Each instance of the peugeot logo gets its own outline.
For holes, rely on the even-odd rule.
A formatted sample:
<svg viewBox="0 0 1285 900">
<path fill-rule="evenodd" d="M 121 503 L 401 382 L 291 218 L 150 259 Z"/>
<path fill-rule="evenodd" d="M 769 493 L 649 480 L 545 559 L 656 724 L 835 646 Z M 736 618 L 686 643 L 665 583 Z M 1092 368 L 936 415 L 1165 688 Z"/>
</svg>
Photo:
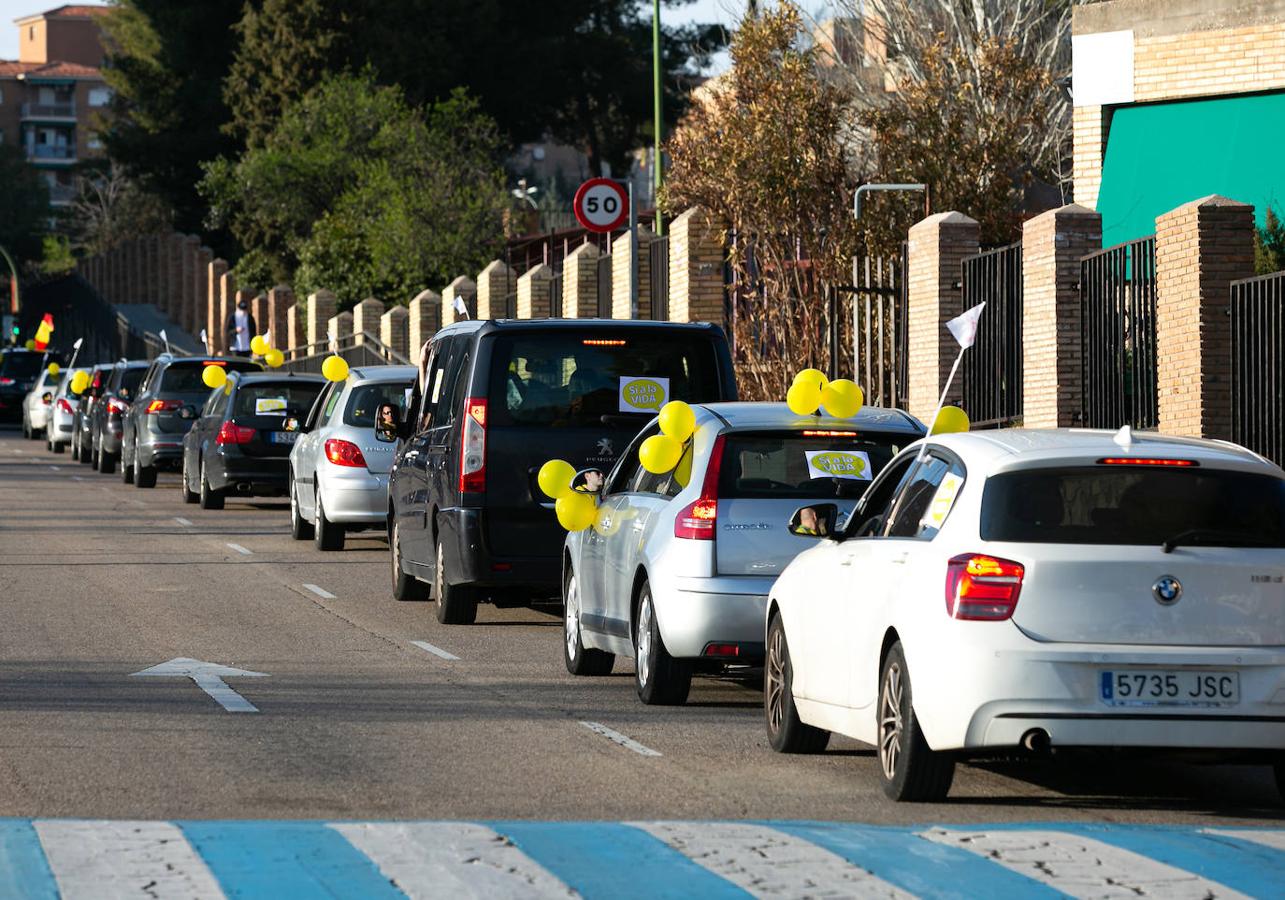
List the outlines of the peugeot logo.
<svg viewBox="0 0 1285 900">
<path fill-rule="evenodd" d="M 1152 588 L 1153 595 L 1157 602 L 1163 606 L 1171 606 L 1177 603 L 1181 597 L 1183 592 L 1182 586 L 1178 579 L 1170 575 L 1165 575 L 1158 579 L 1154 584 Z"/>
<path fill-rule="evenodd" d="M 614 456 L 614 448 L 612 440 L 609 438 L 600 438 L 597 443 L 597 450 L 600 456 Z"/>
</svg>

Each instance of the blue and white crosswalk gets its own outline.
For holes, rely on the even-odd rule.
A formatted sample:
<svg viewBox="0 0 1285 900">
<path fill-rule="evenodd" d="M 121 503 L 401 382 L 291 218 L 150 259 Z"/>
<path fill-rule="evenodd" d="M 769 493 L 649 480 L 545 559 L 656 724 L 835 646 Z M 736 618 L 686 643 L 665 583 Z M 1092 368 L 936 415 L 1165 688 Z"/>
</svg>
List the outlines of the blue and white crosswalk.
<svg viewBox="0 0 1285 900">
<path fill-rule="evenodd" d="M 796 897 L 963 898 L 967 897 L 1198 898 L 1285 897 L 1285 829 L 1166 827 L 1057 824 L 891 827 L 819 822 L 494 822 L 156 821 L 0 819 L 0 898 L 275 898 L 401 898 Z"/>
</svg>

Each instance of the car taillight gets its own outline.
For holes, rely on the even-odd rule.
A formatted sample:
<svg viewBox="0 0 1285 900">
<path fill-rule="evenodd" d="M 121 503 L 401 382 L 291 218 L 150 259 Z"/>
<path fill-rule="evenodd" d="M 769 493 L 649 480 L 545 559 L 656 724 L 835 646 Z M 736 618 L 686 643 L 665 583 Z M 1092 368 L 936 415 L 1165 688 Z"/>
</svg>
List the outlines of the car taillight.
<svg viewBox="0 0 1285 900">
<path fill-rule="evenodd" d="M 157 399 L 150 402 L 146 410 L 146 414 L 154 414 L 162 412 L 178 410 L 181 406 L 181 402 L 177 400 L 165 400 Z"/>
<path fill-rule="evenodd" d="M 128 409 L 128 405 L 120 400 L 113 398 L 109 398 L 107 406 L 108 414 L 123 415 Z"/>
<path fill-rule="evenodd" d="M 945 594 L 947 613 L 955 619 L 996 621 L 1008 619 L 1012 616 L 1018 601 L 1025 569 L 1020 563 L 979 554 L 965 554 L 952 558 L 948 563 Z"/>
<path fill-rule="evenodd" d="M 346 440 L 330 439 L 325 442 L 324 447 L 327 459 L 332 463 L 336 465 L 351 467 L 366 467 L 367 464 L 360 448 L 355 444 Z"/>
<path fill-rule="evenodd" d="M 725 441 L 725 437 L 720 435 L 715 441 L 705 473 L 700 497 L 681 510 L 677 515 L 674 526 L 674 534 L 676 538 L 696 540 L 714 540 L 716 535 L 718 504 L 718 484 Z"/>
<path fill-rule="evenodd" d="M 15 379 L 7 377 L 0 377 L 0 386 L 10 386 L 16 383 Z"/>
<path fill-rule="evenodd" d="M 74 409 L 70 403 L 66 398 L 58 398 L 57 405 L 58 410 L 66 414 L 74 414 Z"/>
<path fill-rule="evenodd" d="M 483 398 L 467 398 L 465 405 L 465 413 L 462 431 L 459 488 L 461 492 L 479 493 L 485 491 L 486 483 L 486 438 L 487 400 Z"/>
<path fill-rule="evenodd" d="M 256 432 L 254 428 L 237 425 L 230 421 L 223 423 L 216 437 L 216 444 L 223 445 L 248 443 L 254 439 Z"/>
</svg>

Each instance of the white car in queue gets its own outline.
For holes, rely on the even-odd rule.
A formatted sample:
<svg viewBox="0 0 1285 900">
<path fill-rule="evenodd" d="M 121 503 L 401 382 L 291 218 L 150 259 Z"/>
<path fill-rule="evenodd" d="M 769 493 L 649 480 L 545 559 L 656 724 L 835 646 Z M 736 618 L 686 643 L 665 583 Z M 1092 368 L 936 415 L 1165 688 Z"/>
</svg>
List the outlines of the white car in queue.
<svg viewBox="0 0 1285 900">
<path fill-rule="evenodd" d="M 784 403 L 712 403 L 691 405 L 697 421 L 687 460 L 671 473 L 652 475 L 639 462 L 639 446 L 660 429 L 656 419 L 640 432 L 602 485 L 597 519 L 590 528 L 567 535 L 564 562 L 564 658 L 568 671 L 579 676 L 609 674 L 616 655 L 635 658 L 637 695 L 647 704 L 682 704 L 687 698 L 693 673 L 762 665 L 764 647 L 762 625 L 769 588 L 794 555 L 810 546 L 810 541 L 786 533 L 789 516 L 802 502 L 827 500 L 850 510 L 874 477 L 903 448 L 923 435 L 923 424 L 901 411 L 866 408 L 850 419 L 796 415 Z M 578 482 L 601 478 L 595 469 L 576 474 Z"/>
<path fill-rule="evenodd" d="M 770 744 L 779 752 L 821 752 L 834 731 L 876 747 L 884 789 L 894 800 L 940 800 L 949 790 L 957 757 L 1020 748 L 1144 748 L 1199 751 L 1217 761 L 1273 764 L 1278 787 L 1285 785 L 1285 471 L 1230 443 L 1118 432 L 1014 429 L 928 438 L 924 459 L 911 447 L 881 472 L 846 525 L 797 557 L 776 582 L 766 616 L 765 717 Z M 833 506 L 799 511 L 826 524 L 840 521 Z"/>
</svg>

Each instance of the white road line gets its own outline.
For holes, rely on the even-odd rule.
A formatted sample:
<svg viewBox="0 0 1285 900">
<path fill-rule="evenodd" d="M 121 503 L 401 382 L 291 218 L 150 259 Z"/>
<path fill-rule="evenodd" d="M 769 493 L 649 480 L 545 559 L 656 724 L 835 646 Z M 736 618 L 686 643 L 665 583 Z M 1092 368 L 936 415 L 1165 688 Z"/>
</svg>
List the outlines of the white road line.
<svg viewBox="0 0 1285 900">
<path fill-rule="evenodd" d="M 661 757 L 661 753 L 645 746 L 638 742 L 600 723 L 581 720 L 580 724 L 592 731 L 623 747 L 641 755 L 651 757 Z"/>
<path fill-rule="evenodd" d="M 578 896 L 570 888 L 525 854 L 511 842 L 490 828 L 472 823 L 387 823 L 369 824 L 346 823 L 330 825 L 376 865 L 382 873 L 410 898 L 462 897 L 513 900 L 521 898 L 565 898 Z"/>
<path fill-rule="evenodd" d="M 72 476 L 72 480 L 78 482 L 83 482 L 84 478 L 80 476 Z"/>
<path fill-rule="evenodd" d="M 186 526 L 190 527 L 193 523 L 189 520 L 185 518 L 181 517 L 175 517 L 175 521 L 181 526 Z"/>
<path fill-rule="evenodd" d="M 34 825 L 58 886 L 60 895 L 65 900 L 151 897 L 224 898 L 214 877 L 177 826 L 166 822 L 126 821 L 36 821 Z"/>
<path fill-rule="evenodd" d="M 459 660 L 459 657 L 433 645 L 425 641 L 413 640 L 410 643 L 428 652 L 438 656 L 446 660 Z"/>
<path fill-rule="evenodd" d="M 714 874 L 733 883 L 755 897 L 878 897 L 908 900 L 914 896 L 835 854 L 805 840 L 762 825 L 739 823 L 673 822 L 630 822 L 632 826 L 647 832 Z"/>
<path fill-rule="evenodd" d="M 337 596 L 314 584 L 303 584 L 302 586 L 316 595 L 324 599 L 336 599 Z"/>
<path fill-rule="evenodd" d="M 1211 829 L 1204 829 L 1205 833 L 1214 836 L 1225 836 L 1254 843 L 1280 851 L 1285 852 L 1285 830 L 1245 829 Z"/>
<path fill-rule="evenodd" d="M 61 467 L 54 465 L 49 465 L 48 468 L 53 471 L 58 472 L 56 471 L 61 471 Z"/>
<path fill-rule="evenodd" d="M 1105 898 L 1153 896 L 1176 900 L 1212 900 L 1216 898 L 1244 898 L 1243 894 L 1192 873 L 1082 835 L 1041 830 L 953 831 L 935 829 L 919 833 L 922 838 L 941 844 L 967 850 L 1017 873 L 1039 881 L 1067 895 L 1078 898 Z"/>
<path fill-rule="evenodd" d="M 252 555 L 252 551 L 239 544 L 228 542 L 226 546 L 243 555 Z"/>
</svg>

